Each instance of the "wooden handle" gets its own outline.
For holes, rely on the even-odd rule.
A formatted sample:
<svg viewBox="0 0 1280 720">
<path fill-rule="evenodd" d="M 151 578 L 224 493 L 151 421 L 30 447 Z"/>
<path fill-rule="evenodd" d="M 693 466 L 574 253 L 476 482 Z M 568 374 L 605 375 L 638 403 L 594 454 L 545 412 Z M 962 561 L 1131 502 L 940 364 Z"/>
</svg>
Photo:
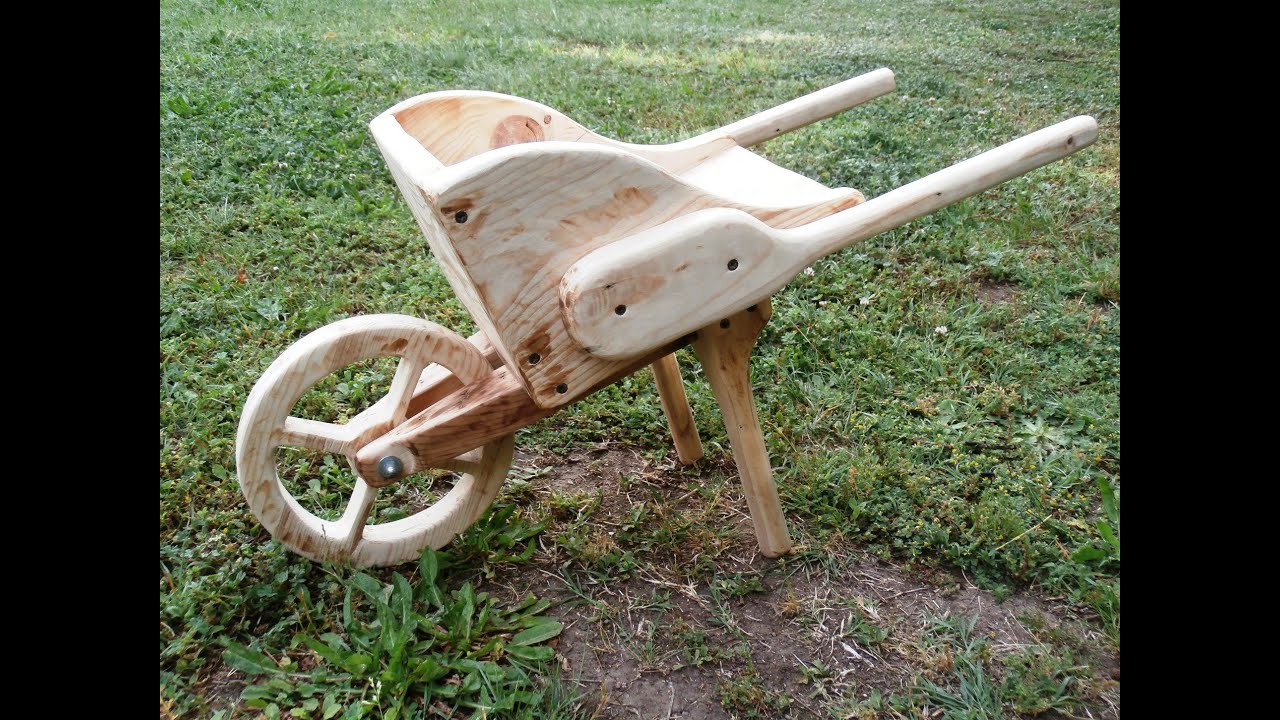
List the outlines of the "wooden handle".
<svg viewBox="0 0 1280 720">
<path fill-rule="evenodd" d="M 896 87 L 894 73 L 885 67 L 850 79 L 761 112 L 711 132 L 706 135 L 729 135 L 740 147 L 749 147 L 826 118 L 893 91 Z"/>
<path fill-rule="evenodd" d="M 899 226 L 1073 153 L 1096 141 L 1098 129 L 1095 119 L 1089 116 L 1078 116 L 1035 132 L 915 181 L 869 201 L 797 229 L 780 232 L 782 236 L 812 245 L 806 252 L 804 265 L 843 248 Z"/>
<path fill-rule="evenodd" d="M 815 260 L 965 198 L 1088 146 L 1097 138 L 1097 124 L 1092 117 L 1080 116 L 1028 135 L 844 211 L 798 228 L 777 230 L 742 211 L 729 208 L 712 208 L 694 212 L 592 251 L 571 266 L 560 281 L 561 304 L 568 333 L 588 352 L 606 359 L 628 358 L 708 325 L 777 292 Z"/>
</svg>

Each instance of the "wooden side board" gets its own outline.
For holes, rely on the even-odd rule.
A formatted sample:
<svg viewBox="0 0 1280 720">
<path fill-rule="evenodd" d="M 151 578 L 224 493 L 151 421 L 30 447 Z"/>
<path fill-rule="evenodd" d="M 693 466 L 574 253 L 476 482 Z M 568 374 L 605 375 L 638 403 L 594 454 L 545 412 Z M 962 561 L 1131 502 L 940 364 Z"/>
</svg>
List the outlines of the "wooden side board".
<svg viewBox="0 0 1280 720">
<path fill-rule="evenodd" d="M 419 189 L 429 178 L 445 166 L 421 144 L 408 134 L 396 119 L 393 111 L 386 111 L 370 124 L 371 131 L 399 189 L 410 209 L 444 275 L 457 296 L 507 366 L 514 366 L 514 361 L 501 341 L 490 312 L 482 298 L 477 294 L 474 281 L 455 251 L 439 216 Z"/>
<path fill-rule="evenodd" d="M 679 173 L 728 148 L 738 147 L 733 138 L 724 133 L 712 132 L 682 142 L 660 145 L 644 145 L 621 142 L 598 135 L 554 108 L 523 98 L 485 91 L 444 91 L 410 98 L 387 111 L 409 134 L 444 165 L 453 165 L 491 150 L 515 144 L 548 141 L 580 142 L 619 149 L 650 161 L 674 173 Z"/>
<path fill-rule="evenodd" d="M 420 187 L 424 207 L 435 208 L 437 223 L 443 227 L 457 261 L 498 334 L 495 343 L 504 348 L 538 406 L 558 407 L 574 400 L 627 364 L 628 360 L 604 360 L 592 356 L 569 336 L 561 311 L 558 286 L 567 269 L 586 254 L 605 245 L 697 210 L 721 207 L 736 208 L 772 227 L 783 228 L 806 224 L 864 201 L 856 190 L 832 194 L 810 205 L 763 207 L 737 203 L 693 185 L 634 155 L 608 147 L 547 141 L 501 148 L 435 172 Z"/>
<path fill-rule="evenodd" d="M 448 281 L 503 360 L 540 407 L 559 407 L 579 397 L 630 362 L 601 360 L 573 343 L 560 317 L 557 285 L 568 267 L 594 249 L 679 216 L 705 208 L 738 208 L 775 229 L 807 224 L 865 201 L 861 193 L 849 188 L 831 188 L 777 166 L 742 148 L 859 104 L 893 89 L 893 73 L 880 69 L 683 142 L 653 146 L 624 143 L 599 136 L 550 107 L 521 98 L 479 91 L 453 91 L 413 97 L 384 112 L 370 127 Z"/>
</svg>

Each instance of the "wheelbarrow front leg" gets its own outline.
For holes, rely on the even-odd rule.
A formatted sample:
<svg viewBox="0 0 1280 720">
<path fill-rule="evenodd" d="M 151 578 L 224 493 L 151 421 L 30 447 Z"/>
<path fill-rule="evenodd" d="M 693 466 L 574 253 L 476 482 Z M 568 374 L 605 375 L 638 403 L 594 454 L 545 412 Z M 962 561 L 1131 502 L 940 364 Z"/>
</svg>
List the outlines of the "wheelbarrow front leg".
<svg viewBox="0 0 1280 720">
<path fill-rule="evenodd" d="M 679 460 L 682 464 L 691 465 L 703 457 L 704 453 L 692 415 L 677 360 L 674 354 L 664 356 L 651 365 L 664 411 L 674 442 Z"/>
<path fill-rule="evenodd" d="M 756 340 L 771 314 L 771 305 L 767 299 L 758 304 L 698 331 L 692 347 L 702 365 L 720 406 L 734 457 L 742 482 L 761 553 L 767 557 L 777 557 L 789 552 L 792 546 L 785 518 L 782 511 L 752 393 L 749 370 L 749 359 Z"/>
</svg>

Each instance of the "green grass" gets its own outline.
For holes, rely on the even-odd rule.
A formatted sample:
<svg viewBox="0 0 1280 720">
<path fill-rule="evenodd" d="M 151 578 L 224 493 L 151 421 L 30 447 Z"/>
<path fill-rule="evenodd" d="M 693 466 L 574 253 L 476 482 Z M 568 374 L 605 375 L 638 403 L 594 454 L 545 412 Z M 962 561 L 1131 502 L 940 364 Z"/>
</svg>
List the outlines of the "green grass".
<svg viewBox="0 0 1280 720">
<path fill-rule="evenodd" d="M 879 66 L 897 72 L 897 93 L 757 148 L 771 160 L 830 185 L 855 186 L 871 197 L 1008 140 L 1076 114 L 1094 114 L 1103 129 L 1095 147 L 815 264 L 780 294 L 752 364 L 762 423 L 793 534 L 804 546 L 794 562 L 820 564 L 865 549 L 924 572 L 957 570 L 1000 595 L 1028 591 L 1067 598 L 1119 645 L 1119 6 L 1110 2 L 725 3 L 721 2 L 166 2 L 161 3 L 160 657 L 162 714 L 250 716 L 246 701 L 214 691 L 228 642 L 277 658 L 300 652 L 294 636 L 344 635 L 343 604 L 358 576 L 305 561 L 273 544 L 246 508 L 235 480 L 234 435 L 246 394 L 274 357 L 305 333 L 343 317 L 384 311 L 423 316 L 467 336 L 476 329 L 430 257 L 365 127 L 374 115 L 410 95 L 446 88 L 484 88 L 539 100 L 608 136 L 648 144 L 678 140 Z M 546 497 L 528 492 L 530 477 L 508 483 L 499 513 L 456 544 L 444 594 L 528 563 L 564 575 L 590 599 L 595 588 L 641 573 L 660 573 L 728 599 L 753 591 L 752 578 L 727 571 L 720 553 L 738 538 L 722 518 L 741 499 L 720 461 L 728 444 L 709 389 L 687 351 L 680 356 L 710 461 L 684 473 L 701 478 L 695 505 L 676 508 L 639 482 L 613 536 L 598 530 L 604 505 L 589 493 Z M 602 443 L 660 457 L 671 452 L 659 404 L 646 370 L 518 434 L 518 447 L 548 455 Z M 1030 679 L 996 698 L 1019 713 L 1055 706 L 1055 669 L 1032 656 L 1001 668 Z M 739 680 L 719 688 L 725 707 L 740 715 L 775 712 L 787 702 Z M 375 369 L 340 380 L 353 402 L 383 379 Z M 713 662 L 695 628 L 684 628 L 686 664 Z M 330 669 L 329 689 L 312 695 L 321 717 L 326 696 L 361 686 Z M 594 704 L 556 695 L 562 707 L 589 715 Z M 340 502 L 316 488 L 316 503 Z M 960 686 L 935 677 L 940 693 Z"/>
<path fill-rule="evenodd" d="M 303 673 L 287 655 L 279 660 L 235 642 L 228 642 L 225 662 L 248 675 L 266 679 L 241 693 L 247 705 L 274 719 L 303 710 L 303 716 L 358 718 L 373 714 L 390 719 L 424 713 L 437 705 L 472 712 L 541 717 L 561 703 L 557 682 L 549 695 L 537 677 L 555 653 L 544 642 L 561 634 L 562 623 L 538 616 L 552 604 L 531 595 L 512 607 L 501 607 L 488 592 L 477 593 L 470 582 L 449 594 L 438 583 L 441 557 L 426 547 L 421 558 L 421 581 L 416 587 L 397 572 L 386 586 L 365 573 L 350 574 L 342 607 L 342 634 L 328 632 L 316 637 L 297 635 L 289 647 L 314 652 L 324 666 Z"/>
</svg>

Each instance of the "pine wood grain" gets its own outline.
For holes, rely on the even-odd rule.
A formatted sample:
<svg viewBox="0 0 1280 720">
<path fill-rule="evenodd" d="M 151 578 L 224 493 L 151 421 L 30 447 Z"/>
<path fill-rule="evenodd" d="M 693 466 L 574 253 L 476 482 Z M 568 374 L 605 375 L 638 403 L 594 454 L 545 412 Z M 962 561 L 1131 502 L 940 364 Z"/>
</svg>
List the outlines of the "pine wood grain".
<svg viewBox="0 0 1280 720">
<path fill-rule="evenodd" d="M 790 551 L 792 546 L 785 517 L 782 511 L 752 393 L 749 368 L 750 355 L 758 336 L 771 314 L 771 305 L 767 299 L 752 307 L 699 330 L 692 346 L 702 366 L 719 404 L 761 552 L 765 557 L 777 557 Z"/>
<path fill-rule="evenodd" d="M 353 466 L 360 447 L 402 423 L 412 407 L 411 397 L 436 391 L 446 384 L 439 371 L 425 372 L 430 367 L 444 368 L 463 385 L 477 382 L 491 372 L 491 360 L 475 345 L 435 323 L 400 315 L 368 315 L 349 318 L 323 327 L 299 340 L 278 357 L 256 383 L 246 403 L 236 438 L 237 478 L 250 509 L 272 536 L 291 550 L 314 560 L 331 560 L 361 566 L 393 564 L 414 558 L 423 546 L 441 547 L 478 518 L 495 496 L 512 460 L 513 440 L 510 434 L 494 437 L 461 458 L 449 458 L 437 465 L 462 473 L 452 490 L 430 508 L 392 523 L 365 525 L 379 490 L 365 479 L 378 477 L 357 472 L 355 488 L 342 516 L 336 521 L 323 520 L 301 506 L 278 479 L 275 450 L 284 445 L 343 455 Z M 343 425 L 290 416 L 302 394 L 324 377 L 351 364 L 376 357 L 401 358 L 388 395 Z"/>
<path fill-rule="evenodd" d="M 692 212 L 599 248 L 566 270 L 559 293 L 568 333 L 595 357 L 615 360 L 631 357 L 658 343 L 684 334 L 772 295 L 820 258 L 987 189 L 1084 148 L 1097 138 L 1097 125 L 1092 117 L 1079 116 L 1033 133 L 846 210 L 793 229 L 776 229 L 737 209 L 719 208 Z"/>
</svg>

